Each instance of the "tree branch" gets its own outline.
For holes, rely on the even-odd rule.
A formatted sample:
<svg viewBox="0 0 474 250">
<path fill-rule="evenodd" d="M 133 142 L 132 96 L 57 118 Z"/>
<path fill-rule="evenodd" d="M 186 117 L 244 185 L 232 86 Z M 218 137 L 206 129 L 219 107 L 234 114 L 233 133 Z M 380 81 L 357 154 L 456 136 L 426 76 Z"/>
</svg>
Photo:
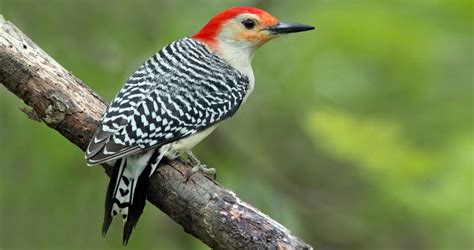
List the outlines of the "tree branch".
<svg viewBox="0 0 474 250">
<path fill-rule="evenodd" d="M 214 181 L 198 173 L 192 176 L 190 182 L 184 183 L 184 172 L 190 167 L 181 161 L 177 160 L 162 164 L 151 178 L 148 193 L 148 200 L 182 226 L 185 231 L 195 236 L 212 248 L 254 248 L 311 249 L 311 247 L 296 237 L 287 229 L 280 224 L 247 203 L 242 201 L 232 192 L 224 188 Z M 0 15 L 0 83 L 30 106 L 31 110 L 23 110 L 29 117 L 42 122 L 59 132 L 71 142 L 84 150 L 92 136 L 106 107 L 105 103 L 98 95 L 49 56 L 17 28 Z M 109 171 L 108 166 L 103 166 Z"/>
</svg>

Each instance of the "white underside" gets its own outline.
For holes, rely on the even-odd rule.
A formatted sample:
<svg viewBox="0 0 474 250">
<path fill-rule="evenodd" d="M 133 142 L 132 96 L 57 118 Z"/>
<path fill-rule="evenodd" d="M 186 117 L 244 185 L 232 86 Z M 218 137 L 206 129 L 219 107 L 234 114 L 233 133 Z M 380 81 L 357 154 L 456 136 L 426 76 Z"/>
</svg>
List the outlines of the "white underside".
<svg viewBox="0 0 474 250">
<path fill-rule="evenodd" d="M 207 128 L 192 135 L 186 137 L 164 145 L 160 149 L 160 153 L 164 153 L 164 156 L 169 159 L 175 159 L 181 154 L 191 149 L 199 143 L 211 133 L 213 132 L 216 127 L 220 124 L 218 123 Z"/>
</svg>

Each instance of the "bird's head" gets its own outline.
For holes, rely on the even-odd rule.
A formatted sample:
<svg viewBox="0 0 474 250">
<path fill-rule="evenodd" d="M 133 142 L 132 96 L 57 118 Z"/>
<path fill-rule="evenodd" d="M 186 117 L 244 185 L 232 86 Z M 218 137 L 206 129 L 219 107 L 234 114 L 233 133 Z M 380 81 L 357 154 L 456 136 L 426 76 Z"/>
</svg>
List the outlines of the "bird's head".
<svg viewBox="0 0 474 250">
<path fill-rule="evenodd" d="M 253 7 L 235 7 L 223 11 L 212 18 L 199 32 L 192 36 L 192 38 L 202 41 L 217 52 L 222 54 L 232 50 L 236 53 L 253 55 L 254 50 L 279 35 L 310 30 L 315 28 L 308 25 L 282 22 L 270 14 L 260 9 Z"/>
</svg>

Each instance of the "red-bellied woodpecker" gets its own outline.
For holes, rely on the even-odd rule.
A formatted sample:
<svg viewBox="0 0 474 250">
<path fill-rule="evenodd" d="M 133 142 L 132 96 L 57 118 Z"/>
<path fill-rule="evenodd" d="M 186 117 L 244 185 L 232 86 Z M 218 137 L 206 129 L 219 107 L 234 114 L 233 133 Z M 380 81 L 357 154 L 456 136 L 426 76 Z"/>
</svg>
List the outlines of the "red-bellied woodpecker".
<svg viewBox="0 0 474 250">
<path fill-rule="evenodd" d="M 281 22 L 265 11 L 251 7 L 234 7 L 220 13 L 214 17 L 195 35 L 172 42 L 150 58 L 130 77 L 107 109 L 97 130 L 86 151 L 86 158 L 89 166 L 107 162 L 114 165 L 106 196 L 104 221 L 102 231 L 104 236 L 114 216 L 120 213 L 124 222 L 123 243 L 126 244 L 145 206 L 149 178 L 163 157 L 174 159 L 185 152 L 194 166 L 189 174 L 200 170 L 206 173 L 215 173 L 214 169 L 207 168 L 197 160 L 190 150 L 213 131 L 223 120 L 232 117 L 254 88 L 254 74 L 250 63 L 256 49 L 265 43 L 281 34 L 298 32 L 315 29 L 307 25 Z"/>
</svg>

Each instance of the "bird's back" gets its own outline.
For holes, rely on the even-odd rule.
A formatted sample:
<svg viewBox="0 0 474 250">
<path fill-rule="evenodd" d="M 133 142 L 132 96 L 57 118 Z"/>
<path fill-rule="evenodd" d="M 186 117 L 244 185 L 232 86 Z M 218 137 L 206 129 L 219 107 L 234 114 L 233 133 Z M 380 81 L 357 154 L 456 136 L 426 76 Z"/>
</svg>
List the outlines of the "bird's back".
<svg viewBox="0 0 474 250">
<path fill-rule="evenodd" d="M 151 147 L 155 147 L 191 135 L 233 115 L 244 98 L 249 85 L 249 79 L 239 71 L 211 51 L 202 43 L 191 38 L 183 38 L 168 45 L 144 62 L 141 66 L 129 79 L 111 103 L 103 117 L 101 125 L 90 144 L 87 151 L 87 159 L 90 164 L 96 164 L 139 152 Z"/>
</svg>

